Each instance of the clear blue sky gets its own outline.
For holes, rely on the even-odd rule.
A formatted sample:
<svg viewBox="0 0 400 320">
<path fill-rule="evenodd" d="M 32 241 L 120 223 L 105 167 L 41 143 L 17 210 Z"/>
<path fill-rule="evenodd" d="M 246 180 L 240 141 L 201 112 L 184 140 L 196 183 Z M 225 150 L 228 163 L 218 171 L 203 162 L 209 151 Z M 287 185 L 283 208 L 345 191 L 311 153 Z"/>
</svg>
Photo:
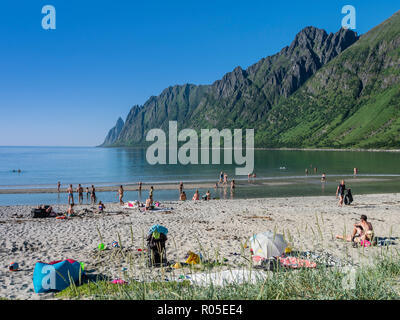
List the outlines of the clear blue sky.
<svg viewBox="0 0 400 320">
<path fill-rule="evenodd" d="M 189 1 L 128 1 L 24 0 L 3 0 L 0 6 L 0 145 L 29 145 L 90 146 L 100 144 L 119 116 L 126 117 L 132 105 L 142 104 L 152 95 L 158 95 L 165 88 L 171 85 L 188 83 L 210 84 L 239 65 L 244 68 L 290 44 L 297 32 L 310 24 L 334 33 L 340 28 L 342 17 L 341 8 L 348 3 L 357 8 L 357 32 L 364 33 L 389 17 L 400 9 L 400 2 L 396 0 L 300 1 L 225 1 L 213 0 Z M 56 30 L 44 30 L 41 25 L 43 5 L 52 4 L 56 9 Z"/>
</svg>

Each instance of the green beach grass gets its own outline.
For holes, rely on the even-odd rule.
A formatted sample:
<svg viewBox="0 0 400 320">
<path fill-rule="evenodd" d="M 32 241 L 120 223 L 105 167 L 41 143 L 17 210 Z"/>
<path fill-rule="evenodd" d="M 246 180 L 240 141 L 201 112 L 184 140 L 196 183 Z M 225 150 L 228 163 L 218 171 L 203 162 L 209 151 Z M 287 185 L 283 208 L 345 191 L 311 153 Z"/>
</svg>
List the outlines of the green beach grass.
<svg viewBox="0 0 400 320">
<path fill-rule="evenodd" d="M 400 256 L 398 252 L 384 247 L 375 259 L 373 265 L 355 267 L 353 287 L 342 285 L 348 278 L 348 270 L 338 267 L 319 266 L 315 269 L 306 269 L 290 270 L 279 268 L 274 271 L 266 271 L 267 277 L 263 280 L 252 283 L 248 282 L 219 286 L 211 284 L 204 286 L 192 285 L 189 280 L 177 281 L 160 281 L 160 277 L 149 278 L 145 281 L 138 281 L 133 278 L 126 278 L 129 284 L 117 285 L 103 280 L 93 281 L 79 285 L 73 284 L 62 292 L 56 294 L 55 298 L 62 299 L 127 300 L 387 300 L 400 299 Z M 197 266 L 200 271 L 216 272 L 220 264 L 216 263 L 213 265 Z M 242 264 L 242 270 L 252 272 L 256 270 L 249 264 L 246 266 Z M 190 268 L 188 275 L 194 270 Z M 354 250 L 364 250 L 360 248 Z"/>
</svg>

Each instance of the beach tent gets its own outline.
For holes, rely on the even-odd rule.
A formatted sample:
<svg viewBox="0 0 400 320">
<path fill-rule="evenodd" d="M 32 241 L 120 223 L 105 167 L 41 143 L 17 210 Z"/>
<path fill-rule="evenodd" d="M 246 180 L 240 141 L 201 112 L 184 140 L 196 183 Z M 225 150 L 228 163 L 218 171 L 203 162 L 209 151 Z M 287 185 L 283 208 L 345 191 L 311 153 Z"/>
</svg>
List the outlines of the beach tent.
<svg viewBox="0 0 400 320">
<path fill-rule="evenodd" d="M 279 234 L 275 234 L 271 231 L 264 232 L 254 235 L 250 238 L 250 247 L 252 251 L 254 256 L 257 256 L 266 259 L 279 256 L 283 254 L 287 245 L 286 241 L 284 240 L 283 235 Z"/>
<path fill-rule="evenodd" d="M 40 293 L 52 291 L 61 291 L 65 289 L 70 286 L 71 282 L 77 282 L 82 274 L 81 264 L 74 260 L 69 259 L 65 260 L 59 261 L 54 261 L 49 263 L 37 262 L 34 269 L 33 276 L 33 280 L 34 290 L 36 293 Z"/>
</svg>

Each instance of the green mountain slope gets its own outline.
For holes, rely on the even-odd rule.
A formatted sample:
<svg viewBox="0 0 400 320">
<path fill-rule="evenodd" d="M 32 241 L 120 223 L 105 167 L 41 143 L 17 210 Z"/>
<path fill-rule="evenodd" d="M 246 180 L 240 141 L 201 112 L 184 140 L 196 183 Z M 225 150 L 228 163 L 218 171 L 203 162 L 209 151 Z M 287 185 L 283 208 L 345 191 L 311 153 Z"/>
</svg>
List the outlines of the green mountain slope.
<svg viewBox="0 0 400 320">
<path fill-rule="evenodd" d="M 270 146 L 300 147 L 371 148 L 399 148 L 400 142 L 400 12 L 397 12 L 394 16 L 369 32 L 361 37 L 360 40 L 323 67 L 311 78 L 292 96 L 278 104 L 269 113 L 266 121 L 257 127 L 257 145 Z"/>
</svg>

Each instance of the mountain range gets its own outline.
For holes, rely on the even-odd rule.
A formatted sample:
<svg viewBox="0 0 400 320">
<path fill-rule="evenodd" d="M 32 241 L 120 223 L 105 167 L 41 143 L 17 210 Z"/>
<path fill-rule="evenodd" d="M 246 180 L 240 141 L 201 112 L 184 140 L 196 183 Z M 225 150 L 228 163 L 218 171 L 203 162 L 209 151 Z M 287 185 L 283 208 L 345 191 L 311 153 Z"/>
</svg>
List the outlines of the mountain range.
<svg viewBox="0 0 400 320">
<path fill-rule="evenodd" d="M 101 146 L 105 147 L 128 146 L 146 146 L 145 136 L 152 127 L 168 130 L 169 121 L 174 120 L 178 122 L 178 129 L 191 128 L 197 130 L 211 128 L 224 129 L 255 128 L 255 147 L 330 148 L 399 148 L 400 142 L 400 10 L 383 23 L 361 36 L 348 29 L 341 29 L 333 34 L 314 27 L 306 27 L 298 33 L 292 43 L 276 54 L 262 59 L 245 70 L 238 67 L 210 85 L 200 85 L 188 84 L 172 86 L 166 89 L 158 96 L 152 96 L 142 105 L 133 105 L 125 121 L 118 119 L 116 126 L 112 128 Z"/>
</svg>

